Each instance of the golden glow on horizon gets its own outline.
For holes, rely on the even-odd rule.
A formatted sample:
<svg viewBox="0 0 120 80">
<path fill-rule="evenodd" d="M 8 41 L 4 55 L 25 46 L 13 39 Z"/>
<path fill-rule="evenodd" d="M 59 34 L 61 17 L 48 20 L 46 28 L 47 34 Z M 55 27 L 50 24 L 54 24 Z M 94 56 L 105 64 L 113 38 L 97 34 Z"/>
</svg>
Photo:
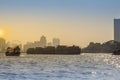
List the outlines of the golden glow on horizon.
<svg viewBox="0 0 120 80">
<path fill-rule="evenodd" d="M 40 38 L 42 35 L 46 36 L 47 40 L 47 42 L 52 42 L 52 38 L 56 37 L 61 39 L 61 44 L 66 45 L 78 45 L 83 47 L 88 45 L 90 41 L 91 42 L 104 42 L 109 40 L 112 39 L 112 22 L 111 24 L 105 23 L 107 24 L 100 24 L 98 25 L 99 20 L 97 21 L 98 20 L 94 20 L 96 21 L 87 19 L 86 20 L 76 21 L 66 19 L 58 21 L 52 17 L 52 18 L 48 19 L 44 17 L 44 19 L 42 18 L 38 20 L 37 19 L 30 16 L 29 18 L 27 17 L 25 17 L 21 19 L 20 16 L 16 17 L 12 16 L 10 16 L 10 20 L 6 19 L 7 21 L 2 22 L 0 25 L 0 29 L 3 30 L 4 30 L 4 36 L 2 36 L 4 38 L 8 41 L 17 40 L 21 41 L 21 43 L 25 44 L 27 42 L 32 42 L 40 40 Z M 111 26 L 109 27 L 104 27 L 106 26 Z M 101 27 L 102 25 L 103 27 L 103 28 Z M 11 19 L 12 17 L 12 21 Z M 0 36 L 1 38 L 1 35 Z"/>
<path fill-rule="evenodd" d="M 0 37 L 4 37 L 5 35 L 5 34 L 4 30 L 0 29 Z"/>
<path fill-rule="evenodd" d="M 10 35 L 11 33 L 11 31 L 9 27 L 11 26 L 0 24 L 0 37 L 7 39 Z"/>
</svg>

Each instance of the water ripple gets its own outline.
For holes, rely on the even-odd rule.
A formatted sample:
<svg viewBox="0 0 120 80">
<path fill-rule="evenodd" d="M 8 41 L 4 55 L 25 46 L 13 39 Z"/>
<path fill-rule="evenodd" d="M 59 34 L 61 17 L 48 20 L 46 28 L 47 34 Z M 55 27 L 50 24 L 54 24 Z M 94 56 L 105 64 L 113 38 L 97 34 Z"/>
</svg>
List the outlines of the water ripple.
<svg viewBox="0 0 120 80">
<path fill-rule="evenodd" d="M 0 57 L 0 80 L 62 80 L 60 79 L 67 80 L 120 80 L 120 75 L 119 77 L 120 71 L 120 56 L 115 56 L 108 54 L 104 54 L 100 53 L 102 54 L 91 54 L 73 55 L 32 55 L 17 57 Z"/>
</svg>

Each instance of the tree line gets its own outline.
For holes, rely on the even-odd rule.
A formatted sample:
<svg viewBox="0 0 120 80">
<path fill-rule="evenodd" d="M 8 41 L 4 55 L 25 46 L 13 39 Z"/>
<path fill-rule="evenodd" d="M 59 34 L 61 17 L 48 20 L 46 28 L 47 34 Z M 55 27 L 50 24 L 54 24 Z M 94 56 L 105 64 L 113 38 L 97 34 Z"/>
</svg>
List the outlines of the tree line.
<svg viewBox="0 0 120 80">
<path fill-rule="evenodd" d="M 85 53 L 114 53 L 112 52 L 120 50 L 120 42 L 114 41 L 115 40 L 111 40 L 106 42 L 105 42 L 101 44 L 102 43 L 98 43 L 90 42 L 88 46 L 82 49 L 82 52 Z"/>
</svg>

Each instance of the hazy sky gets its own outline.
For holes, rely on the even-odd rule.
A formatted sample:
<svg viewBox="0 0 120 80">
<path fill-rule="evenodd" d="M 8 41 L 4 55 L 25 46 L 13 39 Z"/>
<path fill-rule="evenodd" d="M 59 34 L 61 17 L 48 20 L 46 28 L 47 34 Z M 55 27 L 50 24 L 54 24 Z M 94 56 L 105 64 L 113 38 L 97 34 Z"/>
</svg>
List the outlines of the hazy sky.
<svg viewBox="0 0 120 80">
<path fill-rule="evenodd" d="M 120 0 L 0 0 L 0 30 L 4 31 L 4 36 L 7 40 L 11 41 L 14 40 L 18 40 L 24 43 L 28 41 L 38 41 L 43 34 L 47 37 L 47 42 L 51 42 L 54 37 L 60 38 L 61 42 L 61 44 L 71 45 L 75 44 L 76 45 L 82 46 L 87 46 L 89 42 L 93 41 L 94 42 L 103 42 L 114 39 L 113 38 L 113 19 L 115 18 L 119 18 L 120 16 Z"/>
</svg>

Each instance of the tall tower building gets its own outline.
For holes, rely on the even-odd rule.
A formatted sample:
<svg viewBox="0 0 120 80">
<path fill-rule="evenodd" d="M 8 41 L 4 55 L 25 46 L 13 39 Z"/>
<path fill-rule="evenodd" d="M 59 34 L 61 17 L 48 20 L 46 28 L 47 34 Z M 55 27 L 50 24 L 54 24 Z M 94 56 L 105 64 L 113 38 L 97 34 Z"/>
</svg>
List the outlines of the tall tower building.
<svg viewBox="0 0 120 80">
<path fill-rule="evenodd" d="M 54 38 L 53 41 L 53 46 L 58 47 L 56 46 L 60 45 L 60 39 L 56 38 Z"/>
<path fill-rule="evenodd" d="M 5 42 L 5 39 L 1 38 L 0 39 L 0 52 L 5 50 L 5 44 L 6 46 Z"/>
<path fill-rule="evenodd" d="M 120 19 L 114 19 L 114 40 L 120 42 Z"/>
<path fill-rule="evenodd" d="M 42 36 L 40 40 L 40 47 L 45 48 L 43 47 L 47 47 L 46 46 L 47 41 L 45 36 Z"/>
</svg>

